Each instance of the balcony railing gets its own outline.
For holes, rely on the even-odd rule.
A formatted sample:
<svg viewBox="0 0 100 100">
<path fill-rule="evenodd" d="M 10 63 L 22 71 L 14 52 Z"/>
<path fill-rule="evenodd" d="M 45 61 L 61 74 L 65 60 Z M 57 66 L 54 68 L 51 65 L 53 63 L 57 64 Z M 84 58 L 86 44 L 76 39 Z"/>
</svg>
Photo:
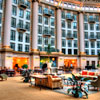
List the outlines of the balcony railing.
<svg viewBox="0 0 100 100">
<path fill-rule="evenodd" d="M 50 52 L 59 52 L 59 49 L 51 48 L 50 47 Z M 45 51 L 47 52 L 48 50 L 46 47 Z"/>
<path fill-rule="evenodd" d="M 28 7 L 25 1 L 23 0 L 19 0 L 18 5 L 20 8 L 26 9 Z"/>
<path fill-rule="evenodd" d="M 66 19 L 71 21 L 75 20 L 74 19 L 72 15 L 66 15 Z"/>
<path fill-rule="evenodd" d="M 49 37 L 47 38 L 51 37 L 51 31 L 49 30 L 43 30 L 43 37 Z"/>
<path fill-rule="evenodd" d="M 74 38 L 73 34 L 67 34 L 67 37 L 65 38 L 69 39 L 73 39 Z"/>
<path fill-rule="evenodd" d="M 18 24 L 17 26 L 17 30 L 20 32 L 25 32 L 26 30 L 26 25 L 22 25 Z"/>
<path fill-rule="evenodd" d="M 45 9 L 44 8 L 43 14 L 46 16 L 50 17 L 52 15 L 51 10 Z"/>
<path fill-rule="evenodd" d="M 95 23 L 95 18 L 89 18 L 88 21 L 90 23 Z"/>
<path fill-rule="evenodd" d="M 94 41 L 98 38 L 95 36 L 91 36 L 88 38 L 92 41 Z"/>
</svg>

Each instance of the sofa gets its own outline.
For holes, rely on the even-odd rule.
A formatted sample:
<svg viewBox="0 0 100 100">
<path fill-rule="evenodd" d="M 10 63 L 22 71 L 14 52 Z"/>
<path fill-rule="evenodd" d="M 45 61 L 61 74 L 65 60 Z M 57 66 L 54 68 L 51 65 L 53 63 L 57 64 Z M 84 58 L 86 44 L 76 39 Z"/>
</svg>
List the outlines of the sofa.
<svg viewBox="0 0 100 100">
<path fill-rule="evenodd" d="M 46 74 L 47 78 L 42 78 L 41 82 L 40 84 L 40 79 L 36 78 L 35 80 L 35 84 L 38 85 L 39 85 L 53 89 L 56 88 L 62 88 L 63 87 L 62 83 L 62 79 L 57 76 L 47 75 Z"/>
</svg>

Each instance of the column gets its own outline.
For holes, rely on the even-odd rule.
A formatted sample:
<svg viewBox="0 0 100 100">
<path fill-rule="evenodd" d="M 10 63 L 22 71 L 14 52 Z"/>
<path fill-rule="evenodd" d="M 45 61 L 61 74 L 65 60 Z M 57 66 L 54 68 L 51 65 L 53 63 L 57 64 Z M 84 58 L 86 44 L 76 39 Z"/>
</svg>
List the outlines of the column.
<svg viewBox="0 0 100 100">
<path fill-rule="evenodd" d="M 57 28 L 57 36 L 56 38 L 57 50 L 58 48 L 61 53 L 62 49 L 62 40 L 61 35 L 62 37 L 61 32 L 61 9 L 58 8 L 57 11 L 57 24 L 56 22 Z"/>
<path fill-rule="evenodd" d="M 5 15 L 4 26 L 4 32 L 3 37 L 4 35 L 3 40 L 3 48 L 10 48 L 10 36 L 11 22 L 12 8 L 12 0 L 6 0 L 5 4 L 6 2 L 5 7 L 5 13 L 4 11 Z"/>
<path fill-rule="evenodd" d="M 37 47 L 38 35 L 38 2 L 39 1 L 35 0 L 32 2 L 32 17 L 33 15 L 32 20 L 32 51 L 37 51 Z"/>
<path fill-rule="evenodd" d="M 83 13 L 79 13 L 79 27 L 80 39 L 80 54 L 83 55 L 85 54 L 85 49 L 84 36 L 84 20 Z"/>
</svg>

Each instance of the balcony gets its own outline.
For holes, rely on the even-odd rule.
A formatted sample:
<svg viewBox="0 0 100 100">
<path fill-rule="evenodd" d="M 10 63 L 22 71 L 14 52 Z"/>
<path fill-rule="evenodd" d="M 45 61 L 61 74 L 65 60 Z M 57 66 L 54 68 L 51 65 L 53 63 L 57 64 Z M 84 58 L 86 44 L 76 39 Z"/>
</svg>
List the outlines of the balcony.
<svg viewBox="0 0 100 100">
<path fill-rule="evenodd" d="M 23 32 L 21 33 L 26 32 L 26 27 L 27 26 L 18 24 L 17 27 L 18 32 Z"/>
<path fill-rule="evenodd" d="M 24 9 L 26 9 L 28 7 L 27 4 L 23 1 L 25 0 L 20 0 L 18 3 L 18 7 Z"/>
<path fill-rule="evenodd" d="M 50 52 L 59 52 L 59 49 L 51 48 L 50 47 Z M 48 50 L 46 47 L 45 51 L 47 52 Z"/>
<path fill-rule="evenodd" d="M 52 14 L 50 10 L 46 9 L 44 9 L 43 14 L 46 16 L 50 17 Z"/>
<path fill-rule="evenodd" d="M 92 41 L 96 41 L 97 37 L 96 39 L 96 36 L 92 35 L 88 38 Z"/>
<path fill-rule="evenodd" d="M 88 21 L 90 23 L 95 23 L 95 18 L 89 18 Z"/>
<path fill-rule="evenodd" d="M 49 30 L 44 30 L 43 33 L 43 37 L 47 37 L 50 38 L 51 36 L 51 31 Z"/>
<path fill-rule="evenodd" d="M 66 19 L 70 21 L 73 21 L 74 20 L 72 15 L 66 15 Z"/>
<path fill-rule="evenodd" d="M 74 39 L 74 38 L 73 34 L 67 34 L 67 37 L 65 38 L 70 39 Z"/>
</svg>

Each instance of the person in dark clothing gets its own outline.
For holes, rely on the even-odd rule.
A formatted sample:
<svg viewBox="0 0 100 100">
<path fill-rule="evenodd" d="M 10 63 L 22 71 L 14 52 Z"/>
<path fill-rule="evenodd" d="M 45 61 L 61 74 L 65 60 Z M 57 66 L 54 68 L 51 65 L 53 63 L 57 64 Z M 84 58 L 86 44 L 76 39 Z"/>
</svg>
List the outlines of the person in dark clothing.
<svg viewBox="0 0 100 100">
<path fill-rule="evenodd" d="M 47 64 L 45 62 L 42 67 L 43 72 L 45 72 L 46 68 L 47 68 Z"/>
</svg>

